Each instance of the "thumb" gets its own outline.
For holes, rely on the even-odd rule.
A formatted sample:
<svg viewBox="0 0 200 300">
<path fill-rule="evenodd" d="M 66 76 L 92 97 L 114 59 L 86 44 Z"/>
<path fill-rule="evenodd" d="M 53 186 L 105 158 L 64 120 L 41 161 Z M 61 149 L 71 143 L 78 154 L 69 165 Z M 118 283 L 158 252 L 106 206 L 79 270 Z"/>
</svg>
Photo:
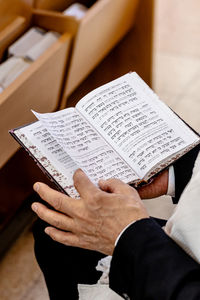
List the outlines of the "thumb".
<svg viewBox="0 0 200 300">
<path fill-rule="evenodd" d="M 121 194 L 130 196 L 131 195 L 135 196 L 136 195 L 139 193 L 133 188 L 121 181 L 122 180 L 111 178 L 113 179 L 104 180 L 100 180 L 99 182 L 99 186 L 101 189 L 102 190 L 109 193 Z"/>
</svg>

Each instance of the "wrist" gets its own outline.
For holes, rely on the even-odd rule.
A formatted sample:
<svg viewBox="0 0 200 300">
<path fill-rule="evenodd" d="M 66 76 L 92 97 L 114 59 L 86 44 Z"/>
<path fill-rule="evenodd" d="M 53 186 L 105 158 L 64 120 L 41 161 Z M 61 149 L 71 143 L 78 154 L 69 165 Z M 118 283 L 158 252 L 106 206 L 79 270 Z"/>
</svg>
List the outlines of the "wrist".
<svg viewBox="0 0 200 300">
<path fill-rule="evenodd" d="M 144 199 L 149 199 L 161 196 L 167 194 L 168 186 L 168 174 L 169 172 L 167 168 L 166 170 L 165 170 L 157 176 L 155 177 L 151 183 L 144 186 L 138 189 L 138 192 L 141 198 Z"/>
</svg>

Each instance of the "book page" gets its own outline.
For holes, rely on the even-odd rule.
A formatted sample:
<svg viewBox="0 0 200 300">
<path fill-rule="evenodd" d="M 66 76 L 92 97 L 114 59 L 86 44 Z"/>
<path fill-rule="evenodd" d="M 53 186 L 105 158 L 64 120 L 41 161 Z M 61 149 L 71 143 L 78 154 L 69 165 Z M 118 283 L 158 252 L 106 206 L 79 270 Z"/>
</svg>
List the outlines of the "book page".
<svg viewBox="0 0 200 300">
<path fill-rule="evenodd" d="M 107 179 L 114 177 L 119 178 L 125 182 L 130 182 L 139 178 L 135 173 L 115 152 L 93 128 L 74 108 L 69 108 L 53 113 L 41 114 L 34 112 L 36 116 L 44 125 L 51 134 L 63 148 L 71 157 L 76 164 L 82 169 L 96 185 L 101 178 Z"/>
<path fill-rule="evenodd" d="M 75 171 L 78 167 L 68 154 L 64 150 L 51 135 L 43 125 L 40 121 L 38 121 L 27 126 L 21 128 L 14 131 L 15 135 L 19 138 L 26 147 L 28 151 L 30 151 L 33 156 L 48 172 L 68 194 L 72 197 L 77 197 L 78 194 L 73 185 L 73 175 Z"/>
<path fill-rule="evenodd" d="M 125 160 L 128 164 L 134 168 L 142 179 L 147 172 L 159 162 L 200 139 L 163 103 L 156 96 L 139 77 L 136 73 L 129 73 L 93 91 L 80 100 L 76 107 L 82 115 L 89 120 L 89 121 L 108 142 Z"/>
</svg>

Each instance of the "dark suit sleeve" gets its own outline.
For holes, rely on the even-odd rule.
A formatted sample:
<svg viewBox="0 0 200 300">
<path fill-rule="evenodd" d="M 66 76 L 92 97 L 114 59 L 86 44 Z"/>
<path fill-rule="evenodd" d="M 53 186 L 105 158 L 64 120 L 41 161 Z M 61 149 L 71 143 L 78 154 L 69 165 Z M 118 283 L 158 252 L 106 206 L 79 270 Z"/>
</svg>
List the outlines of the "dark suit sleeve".
<svg viewBox="0 0 200 300">
<path fill-rule="evenodd" d="M 176 203 L 177 203 L 185 187 L 189 181 L 192 175 L 192 171 L 194 166 L 195 161 L 200 150 L 200 145 L 198 145 L 174 163 L 173 168 L 174 166 L 175 180 L 175 197 L 173 198 L 173 202 Z"/>
<path fill-rule="evenodd" d="M 165 234 L 161 227 L 150 218 L 138 221 L 127 228 L 120 238 L 114 251 L 109 275 L 110 279 L 110 287 L 116 292 L 121 295 L 124 299 L 142 300 L 171 300 L 200 299 L 200 266 L 191 258 L 171 239 Z"/>
</svg>

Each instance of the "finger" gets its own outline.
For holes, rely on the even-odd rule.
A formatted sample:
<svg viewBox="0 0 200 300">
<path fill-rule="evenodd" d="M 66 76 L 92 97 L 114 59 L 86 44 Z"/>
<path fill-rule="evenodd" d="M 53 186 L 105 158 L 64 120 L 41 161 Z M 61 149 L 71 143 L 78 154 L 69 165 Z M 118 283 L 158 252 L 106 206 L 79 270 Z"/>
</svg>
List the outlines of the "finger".
<svg viewBox="0 0 200 300">
<path fill-rule="evenodd" d="M 79 239 L 76 235 L 71 232 L 68 232 L 62 231 L 58 229 L 51 227 L 46 227 L 45 229 L 45 233 L 47 234 L 54 240 L 65 245 L 77 247 L 81 247 L 80 242 L 79 244 Z"/>
<path fill-rule="evenodd" d="M 91 250 L 95 250 L 96 248 L 97 243 L 96 242 L 96 238 L 93 240 L 92 240 L 86 236 L 85 236 L 81 238 L 77 235 L 71 232 L 65 232 L 52 227 L 46 227 L 45 229 L 45 233 L 47 234 L 54 240 L 65 245 L 70 246 L 82 248 Z"/>
<path fill-rule="evenodd" d="M 72 218 L 56 211 L 54 211 L 48 208 L 44 205 L 40 203 L 33 203 L 31 207 L 32 207 L 33 211 L 37 214 L 39 218 L 43 220 L 49 224 L 63 230 L 67 230 L 71 231 L 75 230 L 75 226 L 76 226 Z"/>
<path fill-rule="evenodd" d="M 80 195 L 81 197 L 86 198 L 91 198 L 91 195 L 99 190 L 89 179 L 85 173 L 80 169 L 78 169 L 74 174 L 74 178 L 73 176 L 74 181 L 74 185 L 76 189 Z"/>
<path fill-rule="evenodd" d="M 51 188 L 47 185 L 46 184 L 37 182 L 38 183 L 35 183 L 33 187 L 34 189 L 44 201 L 45 201 L 58 211 L 64 212 L 65 214 L 70 215 L 72 216 L 74 211 L 76 210 L 77 202 L 77 201 L 72 198 L 71 198 L 66 195 Z"/>
<path fill-rule="evenodd" d="M 100 188 L 104 191 L 111 193 L 121 194 L 128 195 L 136 195 L 137 193 L 137 191 L 133 188 L 126 184 L 120 180 L 119 179 L 111 178 L 112 179 L 104 180 L 100 180 L 99 183 Z"/>
</svg>

